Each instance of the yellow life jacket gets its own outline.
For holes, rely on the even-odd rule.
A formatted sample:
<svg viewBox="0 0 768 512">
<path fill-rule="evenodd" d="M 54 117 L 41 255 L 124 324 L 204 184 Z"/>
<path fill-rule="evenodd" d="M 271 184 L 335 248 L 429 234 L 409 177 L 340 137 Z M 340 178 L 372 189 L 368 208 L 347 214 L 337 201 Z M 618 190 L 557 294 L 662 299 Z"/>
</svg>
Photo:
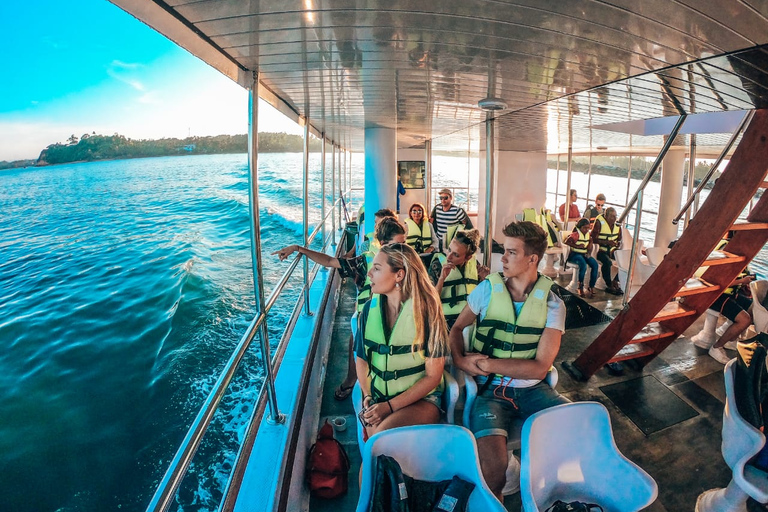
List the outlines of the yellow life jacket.
<svg viewBox="0 0 768 512">
<path fill-rule="evenodd" d="M 449 245 L 455 236 L 458 231 L 466 229 L 462 224 L 452 224 L 447 226 L 446 231 L 443 238 L 443 248 L 446 249 Z"/>
<path fill-rule="evenodd" d="M 546 325 L 547 315 L 547 298 L 553 282 L 550 278 L 540 275 L 517 316 L 513 301 L 504 281 L 501 273 L 493 273 L 488 276 L 492 291 L 486 315 L 476 328 L 472 343 L 472 350 L 498 359 L 535 359 L 539 341 Z"/>
<path fill-rule="evenodd" d="M 364 344 L 369 366 L 369 373 L 371 394 L 376 402 L 388 400 L 404 392 L 426 375 L 425 364 L 425 346 L 423 342 L 413 347 L 416 332 L 412 299 L 408 299 L 403 304 L 388 341 L 384 333 L 384 315 L 382 309 L 384 305 L 379 294 L 373 294 L 364 331 Z M 435 390 L 442 390 L 442 382 Z"/>
<path fill-rule="evenodd" d="M 552 247 L 558 242 L 556 232 L 557 227 L 552 217 L 551 210 L 542 207 L 540 211 L 539 218 L 539 222 L 541 226 L 544 230 L 547 235 L 548 241 L 548 247 Z"/>
<path fill-rule="evenodd" d="M 594 221 L 600 221 L 600 232 L 598 236 L 598 240 L 615 242 L 619 238 L 620 226 L 615 222 L 612 230 L 603 216 L 599 214 Z M 613 247 L 608 247 L 601 245 L 599 247 L 599 251 L 612 253 L 617 248 Z"/>
<path fill-rule="evenodd" d="M 366 302 L 370 299 L 371 295 L 371 284 L 369 276 L 368 277 L 367 272 L 365 280 L 363 287 L 358 291 L 357 302 L 357 311 L 361 312 Z M 366 269 L 370 270 L 375 254 L 372 250 L 368 250 L 364 254 L 366 262 Z"/>
<path fill-rule="evenodd" d="M 579 238 L 576 242 L 576 246 L 571 246 L 571 251 L 578 254 L 587 254 L 587 248 L 589 244 L 590 240 L 590 232 L 582 233 L 578 228 L 574 228 L 575 232 L 577 233 Z"/>
<path fill-rule="evenodd" d="M 446 278 L 443 285 L 440 296 L 444 315 L 449 327 L 452 326 L 456 319 L 463 309 L 467 302 L 467 297 L 476 287 L 478 283 L 477 262 L 473 255 L 465 264 L 463 274 L 458 268 L 454 267 Z M 440 262 L 441 266 L 446 264 L 447 259 L 444 254 L 440 253 L 433 255 L 433 261 L 436 259 Z"/>
<path fill-rule="evenodd" d="M 406 243 L 419 253 L 423 252 L 432 245 L 432 237 L 430 224 L 427 220 L 423 220 L 421 229 L 411 218 L 406 218 L 405 223 L 407 227 L 407 234 Z"/>
<path fill-rule="evenodd" d="M 535 209 L 531 208 L 527 208 L 523 209 L 523 221 L 528 221 L 533 222 L 539 224 L 540 222 L 536 213 Z"/>
</svg>

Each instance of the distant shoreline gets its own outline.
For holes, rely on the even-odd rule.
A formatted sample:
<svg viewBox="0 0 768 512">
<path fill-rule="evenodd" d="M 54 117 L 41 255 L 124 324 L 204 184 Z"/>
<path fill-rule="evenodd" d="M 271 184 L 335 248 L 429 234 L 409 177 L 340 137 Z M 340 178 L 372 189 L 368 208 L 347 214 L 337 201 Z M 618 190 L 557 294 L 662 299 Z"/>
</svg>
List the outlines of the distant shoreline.
<svg viewBox="0 0 768 512">
<path fill-rule="evenodd" d="M 150 140 L 133 140 L 118 134 L 109 136 L 93 134 L 85 134 L 79 138 L 73 135 L 64 143 L 54 143 L 42 150 L 38 158 L 12 161 L 0 161 L 0 170 L 74 163 L 168 156 L 178 156 L 208 154 L 232 154 L 248 152 L 248 139 L 246 134 L 236 135 L 224 135 L 178 139 L 174 138 Z M 259 153 L 276 153 L 280 152 L 293 153 L 303 151 L 303 136 L 283 133 L 264 132 L 259 134 Z M 310 142 L 310 151 L 320 151 L 320 141 L 313 138 Z"/>
</svg>

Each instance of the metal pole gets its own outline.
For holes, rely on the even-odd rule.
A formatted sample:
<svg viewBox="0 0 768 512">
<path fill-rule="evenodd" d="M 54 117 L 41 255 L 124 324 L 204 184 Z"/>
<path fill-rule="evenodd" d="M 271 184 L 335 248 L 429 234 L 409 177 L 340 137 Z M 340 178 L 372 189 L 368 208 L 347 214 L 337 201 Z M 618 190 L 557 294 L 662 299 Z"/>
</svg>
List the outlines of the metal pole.
<svg viewBox="0 0 768 512">
<path fill-rule="evenodd" d="M 485 218 L 485 230 L 484 234 L 485 244 L 483 255 L 483 265 L 490 267 L 492 259 L 492 239 L 493 231 L 492 212 L 494 173 L 494 154 L 495 146 L 494 141 L 495 133 L 492 114 L 489 111 L 486 115 L 486 191 Z"/>
<path fill-rule="evenodd" d="M 309 157 L 309 118 L 306 118 L 304 128 L 303 151 L 303 245 L 307 247 L 309 234 L 308 203 L 309 202 L 308 193 Z M 303 292 L 304 298 L 304 314 L 308 316 L 312 315 L 309 302 L 309 259 L 305 256 L 303 260 L 303 280 L 304 288 Z"/>
<path fill-rule="evenodd" d="M 637 199 L 637 208 L 635 222 L 635 226 L 628 269 L 628 275 L 626 289 L 622 300 L 623 306 L 627 305 L 631 291 L 633 276 L 633 272 L 635 265 L 636 252 L 638 245 L 642 212 L 642 206 L 644 189 L 642 188 L 638 190 Z"/>
<path fill-rule="evenodd" d="M 572 166 L 572 122 L 573 116 L 569 112 L 569 131 L 568 150 L 567 173 L 566 200 L 564 214 L 564 228 L 567 233 L 568 229 L 568 224 L 570 220 L 570 214 L 571 196 L 570 192 L 571 188 Z"/>
<path fill-rule="evenodd" d="M 559 176 L 560 168 L 560 154 L 559 151 L 557 155 L 556 166 L 556 178 L 555 199 L 555 203 L 553 209 L 554 212 L 557 212 L 559 199 L 559 186 L 560 174 Z M 557 216 L 555 213 L 555 219 Z"/>
<path fill-rule="evenodd" d="M 333 209 L 336 202 L 336 161 L 335 146 L 336 145 L 332 144 L 331 152 L 332 156 L 332 163 L 331 167 L 332 179 L 331 187 L 332 191 L 332 204 L 331 209 Z M 330 216 L 332 224 L 332 244 L 335 248 L 336 244 L 336 215 L 332 213 Z"/>
<path fill-rule="evenodd" d="M 322 245 L 325 250 L 326 238 L 327 234 L 325 218 L 326 208 L 326 138 L 324 132 L 321 136 L 321 200 L 322 238 Z M 322 270 L 327 270 L 324 266 Z"/>
<path fill-rule="evenodd" d="M 687 181 L 688 181 L 687 190 L 689 203 L 693 196 L 695 176 L 696 152 L 696 134 L 691 134 L 690 138 L 689 157 L 689 165 Z M 684 228 L 687 228 L 691 218 L 691 213 L 690 209 L 686 209 L 685 213 Z"/>
<path fill-rule="evenodd" d="M 431 197 L 432 189 L 432 140 L 425 140 L 425 174 L 426 198 L 427 208 L 432 207 L 432 195 Z M 424 212 L 425 219 L 429 214 L 429 212 Z"/>
</svg>

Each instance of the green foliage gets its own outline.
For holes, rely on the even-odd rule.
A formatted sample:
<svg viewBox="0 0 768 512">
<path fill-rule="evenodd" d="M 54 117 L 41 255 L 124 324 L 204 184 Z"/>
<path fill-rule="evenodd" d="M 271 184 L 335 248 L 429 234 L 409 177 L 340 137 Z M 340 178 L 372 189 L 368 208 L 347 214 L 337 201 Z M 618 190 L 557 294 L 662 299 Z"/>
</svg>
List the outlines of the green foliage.
<svg viewBox="0 0 768 512">
<path fill-rule="evenodd" d="M 83 161 L 197 154 L 246 153 L 248 149 L 247 135 L 223 135 L 204 137 L 190 137 L 183 139 L 172 138 L 155 140 L 133 140 L 118 134 L 110 136 L 85 134 L 79 139 L 74 135 L 70 136 L 67 144 L 55 143 L 42 150 L 36 165 L 58 164 Z M 301 136 L 282 133 L 259 133 L 259 152 L 303 152 L 303 140 Z M 321 142 L 313 138 L 310 142 L 310 151 L 319 151 Z"/>
</svg>

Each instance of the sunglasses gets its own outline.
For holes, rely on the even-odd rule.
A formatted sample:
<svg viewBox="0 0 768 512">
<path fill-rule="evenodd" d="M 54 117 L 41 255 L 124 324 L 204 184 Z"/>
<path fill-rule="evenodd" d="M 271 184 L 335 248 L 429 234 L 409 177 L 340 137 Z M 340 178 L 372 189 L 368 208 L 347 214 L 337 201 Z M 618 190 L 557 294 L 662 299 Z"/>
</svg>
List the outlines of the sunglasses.
<svg viewBox="0 0 768 512">
<path fill-rule="evenodd" d="M 423 210 L 421 209 L 412 209 L 411 212 L 414 213 L 423 213 Z"/>
<path fill-rule="evenodd" d="M 442 200 L 446 200 L 450 199 L 450 196 L 440 196 L 439 199 Z"/>
</svg>

